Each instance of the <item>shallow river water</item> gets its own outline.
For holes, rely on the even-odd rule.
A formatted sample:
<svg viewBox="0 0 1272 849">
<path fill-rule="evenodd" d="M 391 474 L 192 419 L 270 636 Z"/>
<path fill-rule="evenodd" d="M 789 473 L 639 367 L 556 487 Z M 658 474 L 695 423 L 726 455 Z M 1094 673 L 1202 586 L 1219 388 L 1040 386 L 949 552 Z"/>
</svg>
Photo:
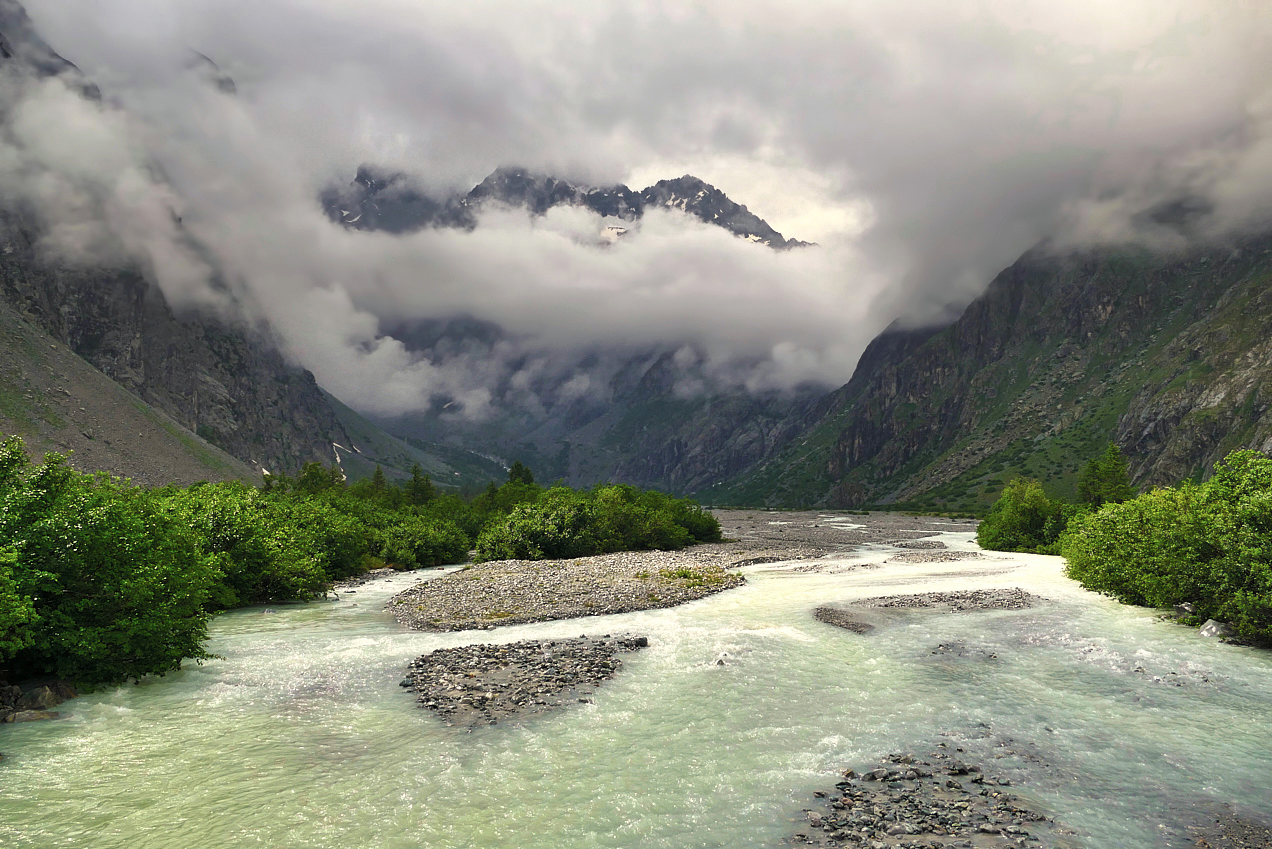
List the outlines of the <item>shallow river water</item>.
<svg viewBox="0 0 1272 849">
<path fill-rule="evenodd" d="M 154 849 L 201 847 L 552 847 L 766 847 L 779 845 L 816 790 L 831 790 L 841 770 L 898 750 L 928 751 L 940 740 L 963 748 L 989 772 L 1012 780 L 1014 791 L 1073 830 L 1075 845 L 1095 847 L 1181 846 L 1180 823 L 1219 802 L 1272 821 L 1272 653 L 1226 645 L 1091 594 L 1064 578 L 1059 558 L 994 554 L 954 563 L 885 563 L 894 549 L 866 548 L 826 572 L 802 571 L 780 563 L 747 567 L 748 585 L 680 608 L 467 633 L 408 633 L 380 609 L 386 598 L 416 579 L 408 575 L 362 588 L 342 602 L 237 611 L 215 619 L 211 649 L 222 658 L 155 681 L 92 694 L 65 704 L 63 720 L 0 728 L 0 846 Z M 651 647 L 624 657 L 623 670 L 585 703 L 549 715 L 472 730 L 447 727 L 397 685 L 409 660 L 433 648 L 471 643 L 628 632 L 648 635 Z M 944 614 L 909 612 L 866 637 L 813 620 L 813 607 L 878 595 L 1019 586 L 1048 599 L 1035 609 Z M 967 531 L 935 536 L 953 549 L 975 550 Z"/>
</svg>

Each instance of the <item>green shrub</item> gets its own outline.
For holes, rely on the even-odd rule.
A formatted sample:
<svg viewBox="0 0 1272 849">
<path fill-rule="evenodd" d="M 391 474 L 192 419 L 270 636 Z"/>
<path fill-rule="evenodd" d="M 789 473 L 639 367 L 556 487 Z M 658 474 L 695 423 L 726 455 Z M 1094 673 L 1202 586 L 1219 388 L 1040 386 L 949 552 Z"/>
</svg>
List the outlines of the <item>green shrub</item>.
<svg viewBox="0 0 1272 849">
<path fill-rule="evenodd" d="M 194 534 L 164 511 L 160 496 L 103 475 L 87 476 L 68 468 L 62 456 L 50 453 L 38 467 L 28 464 L 20 440 L 13 438 L 0 445 L 0 538 L 9 542 L 0 559 L 0 591 L 5 597 L 7 612 L 0 615 L 0 656 L 18 676 L 48 675 L 89 682 L 108 682 L 177 669 L 184 658 L 204 658 L 208 616 L 203 605 L 219 576 L 214 559 L 199 550 Z"/>
<path fill-rule="evenodd" d="M 1156 490 L 1121 504 L 1106 504 L 1097 512 L 1073 524 L 1061 543 L 1069 575 L 1087 587 L 1129 603 L 1163 607 L 1186 602 L 1193 604 L 1197 619 L 1211 618 L 1231 623 L 1240 637 L 1272 645 L 1272 460 L 1254 451 L 1240 451 L 1229 455 L 1206 483 Z"/>
<path fill-rule="evenodd" d="M 1048 554 L 1058 554 L 1058 542 L 1069 521 L 1080 511 L 1073 506 L 1049 500 L 1038 481 L 1027 479 L 1015 479 L 1009 482 L 988 515 L 980 524 L 977 531 L 977 542 L 983 549 Z"/>
<path fill-rule="evenodd" d="M 385 529 L 382 533 L 383 544 L 378 555 L 383 561 L 400 569 L 410 569 L 462 562 L 468 555 L 468 537 L 452 522 L 429 520 L 415 515 Z"/>
</svg>

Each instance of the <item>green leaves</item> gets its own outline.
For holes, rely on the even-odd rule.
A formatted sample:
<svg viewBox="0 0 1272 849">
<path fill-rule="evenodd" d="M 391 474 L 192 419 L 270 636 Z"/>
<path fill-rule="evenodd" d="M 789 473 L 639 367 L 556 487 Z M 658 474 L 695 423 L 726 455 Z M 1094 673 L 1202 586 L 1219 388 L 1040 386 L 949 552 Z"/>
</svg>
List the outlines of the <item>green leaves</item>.
<svg viewBox="0 0 1272 849">
<path fill-rule="evenodd" d="M 1135 493 L 1130 483 L 1128 468 L 1125 458 L 1115 444 L 1110 442 L 1104 455 L 1090 461 L 1079 480 L 1077 490 L 1078 502 L 1097 509 L 1105 503 L 1121 503 L 1134 497 Z"/>
<path fill-rule="evenodd" d="M 1126 603 L 1162 607 L 1191 602 L 1199 619 L 1212 618 L 1230 623 L 1241 637 L 1272 644 L 1272 460 L 1256 452 L 1239 450 L 1217 465 L 1212 479 L 1200 485 L 1186 483 L 1177 488 L 1162 488 L 1120 504 L 1107 503 L 1094 513 L 1073 524 L 1061 542 L 1067 573 L 1090 589 L 1113 596 Z"/>
<path fill-rule="evenodd" d="M 1081 511 L 1073 506 L 1050 500 L 1037 480 L 1017 479 L 1009 482 L 988 516 L 978 525 L 977 536 L 978 544 L 984 549 L 1049 554 L 1058 553 L 1058 542 L 1069 521 Z"/>
<path fill-rule="evenodd" d="M 720 535 L 719 522 L 694 503 L 655 492 L 643 492 L 631 486 L 605 486 L 584 494 L 562 487 L 550 489 L 539 500 L 520 504 L 506 517 L 493 522 L 478 536 L 476 557 L 478 561 L 508 559 L 563 559 L 626 550 L 678 550 L 697 541 L 719 541 Z"/>
</svg>

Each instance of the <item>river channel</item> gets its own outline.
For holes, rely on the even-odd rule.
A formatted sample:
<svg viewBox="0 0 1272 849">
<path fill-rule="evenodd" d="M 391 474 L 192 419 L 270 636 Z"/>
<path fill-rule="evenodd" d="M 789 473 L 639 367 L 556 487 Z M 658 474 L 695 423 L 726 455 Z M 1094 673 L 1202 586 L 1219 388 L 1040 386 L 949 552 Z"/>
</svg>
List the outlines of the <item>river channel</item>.
<svg viewBox="0 0 1272 849">
<path fill-rule="evenodd" d="M 1184 826 L 1222 802 L 1255 819 L 1272 822 L 1272 653 L 1227 645 L 1085 591 L 1063 576 L 1060 558 L 978 552 L 967 525 L 930 522 L 931 539 L 971 557 L 938 563 L 890 560 L 902 550 L 872 543 L 838 559 L 745 566 L 746 585 L 681 607 L 474 632 L 431 634 L 407 631 L 381 609 L 387 598 L 419 578 L 408 574 L 365 586 L 336 602 L 234 611 L 213 621 L 211 650 L 222 657 L 160 679 L 90 694 L 62 705 L 63 719 L 0 728 L 0 846 L 12 848 L 175 849 L 234 847 L 485 847 L 577 849 L 596 847 L 770 847 L 783 845 L 815 791 L 832 789 L 841 771 L 898 751 L 928 751 L 940 741 L 963 748 L 1031 804 L 1071 829 L 1075 847 L 1188 846 Z M 398 686 L 409 660 L 437 647 L 585 635 L 646 634 L 650 648 L 624 656 L 622 670 L 586 703 L 541 716 L 473 729 L 448 727 Z M 941 613 L 907 610 L 866 636 L 814 620 L 813 608 L 882 595 L 1020 587 L 1045 599 L 1031 609 Z"/>
</svg>

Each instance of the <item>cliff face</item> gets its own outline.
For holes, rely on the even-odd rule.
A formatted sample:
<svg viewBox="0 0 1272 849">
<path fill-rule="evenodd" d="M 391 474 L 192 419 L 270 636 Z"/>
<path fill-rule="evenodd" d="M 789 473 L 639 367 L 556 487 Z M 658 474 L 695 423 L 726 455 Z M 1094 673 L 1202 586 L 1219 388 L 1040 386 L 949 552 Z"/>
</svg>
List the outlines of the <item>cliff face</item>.
<svg viewBox="0 0 1272 849">
<path fill-rule="evenodd" d="M 309 461 L 333 462 L 332 442 L 348 443 L 348 437 L 309 373 L 287 364 L 269 340 L 223 319 L 203 317 L 179 320 L 159 292 L 134 269 L 63 267 L 37 254 L 35 228 L 13 211 L 0 214 L 0 295 L 18 312 L 127 389 L 221 449 L 258 469 L 293 472 Z"/>
<path fill-rule="evenodd" d="M 1272 236 L 1166 258 L 1124 249 L 1058 257 L 1036 249 L 1002 272 L 956 323 L 928 337 L 883 340 L 864 358 L 853 381 L 830 398 L 793 445 L 723 489 L 722 499 L 837 505 L 902 504 L 927 509 L 981 509 L 993 502 L 1005 481 L 1017 475 L 1041 478 L 1056 495 L 1071 496 L 1080 468 L 1111 438 L 1127 453 L 1136 485 L 1168 484 L 1206 471 L 1233 447 L 1253 447 L 1272 452 Z"/>
</svg>

